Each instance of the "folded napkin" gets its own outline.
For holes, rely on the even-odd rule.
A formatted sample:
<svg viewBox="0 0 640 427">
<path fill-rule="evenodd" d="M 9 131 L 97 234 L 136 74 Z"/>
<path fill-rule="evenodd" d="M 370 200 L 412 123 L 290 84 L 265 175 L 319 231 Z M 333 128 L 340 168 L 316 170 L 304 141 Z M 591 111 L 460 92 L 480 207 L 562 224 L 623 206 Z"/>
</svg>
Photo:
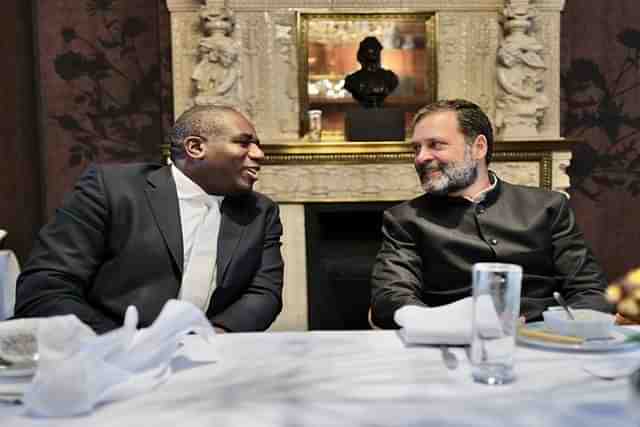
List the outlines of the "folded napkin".
<svg viewBox="0 0 640 427">
<path fill-rule="evenodd" d="M 466 345 L 471 343 L 473 308 L 473 301 L 471 296 L 449 304 L 436 307 L 404 306 L 394 312 L 394 321 L 401 326 L 400 334 L 405 342 L 413 344 L 429 344 Z M 478 300 L 478 312 L 479 325 L 485 337 L 496 337 L 502 335 L 502 328 L 492 300 L 488 295 L 481 295 Z"/>
<path fill-rule="evenodd" d="M 38 331 L 38 343 L 39 359 L 37 371 L 30 386 L 26 388 L 23 401 L 28 413 L 40 416 L 67 416 L 90 412 L 97 404 L 129 398 L 152 389 L 167 380 L 171 373 L 170 362 L 179 346 L 181 337 L 192 330 L 211 343 L 215 332 L 203 312 L 190 303 L 176 300 L 168 300 L 155 322 L 150 327 L 137 330 L 138 314 L 136 307 L 131 306 L 127 309 L 123 327 L 99 336 L 73 315 L 53 317 L 39 323 Z"/>
</svg>

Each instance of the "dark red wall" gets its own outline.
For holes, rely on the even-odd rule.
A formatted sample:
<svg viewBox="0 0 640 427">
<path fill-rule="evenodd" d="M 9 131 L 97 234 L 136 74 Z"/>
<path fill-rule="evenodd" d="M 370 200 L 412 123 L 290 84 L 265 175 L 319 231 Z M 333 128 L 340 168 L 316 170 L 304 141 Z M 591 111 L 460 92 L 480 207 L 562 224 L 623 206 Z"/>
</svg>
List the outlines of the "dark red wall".
<svg viewBox="0 0 640 427">
<path fill-rule="evenodd" d="M 25 261 L 37 231 L 51 215 L 83 169 L 91 162 L 159 160 L 163 136 L 172 119 L 169 16 L 164 0 L 70 0 L 60 1 L 38 0 L 14 0 L 3 3 L 3 12 L 0 16 L 0 50 L 5 78 L 0 79 L 0 134 L 2 151 L 0 171 L 0 228 L 10 232 L 3 246 L 15 250 L 21 261 Z"/>
<path fill-rule="evenodd" d="M 584 143 L 575 151 L 571 166 L 572 204 L 577 213 L 578 220 L 599 259 L 605 267 L 610 279 L 614 279 L 640 264 L 640 256 L 635 244 L 640 242 L 640 225 L 638 212 L 640 208 L 640 10 L 637 0 L 568 0 L 562 20 L 562 65 L 563 135 L 584 139 Z"/>
</svg>

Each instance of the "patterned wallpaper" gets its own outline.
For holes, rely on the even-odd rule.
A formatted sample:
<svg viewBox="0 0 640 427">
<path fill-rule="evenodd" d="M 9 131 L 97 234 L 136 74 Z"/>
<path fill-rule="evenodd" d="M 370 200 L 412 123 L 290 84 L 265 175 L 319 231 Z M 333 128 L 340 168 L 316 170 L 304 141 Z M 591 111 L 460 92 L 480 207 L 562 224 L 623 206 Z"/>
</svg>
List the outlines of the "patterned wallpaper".
<svg viewBox="0 0 640 427">
<path fill-rule="evenodd" d="M 160 160 L 160 145 L 172 118 L 169 17 L 164 0 L 82 0 L 50 1 L 40 0 L 36 7 L 37 49 L 39 54 L 40 118 L 47 214 L 50 215 L 81 172 L 92 162 L 120 162 Z"/>
<path fill-rule="evenodd" d="M 575 152 L 569 172 L 572 185 L 572 204 L 576 210 L 579 222 L 589 242 L 607 271 L 610 279 L 614 279 L 633 267 L 640 265 L 640 258 L 634 244 L 640 240 L 640 228 L 637 212 L 640 207 L 640 12 L 636 0 L 620 0 L 613 2 L 593 0 L 568 0 L 562 20 L 562 124 L 564 136 L 581 138 L 584 142 Z"/>
</svg>

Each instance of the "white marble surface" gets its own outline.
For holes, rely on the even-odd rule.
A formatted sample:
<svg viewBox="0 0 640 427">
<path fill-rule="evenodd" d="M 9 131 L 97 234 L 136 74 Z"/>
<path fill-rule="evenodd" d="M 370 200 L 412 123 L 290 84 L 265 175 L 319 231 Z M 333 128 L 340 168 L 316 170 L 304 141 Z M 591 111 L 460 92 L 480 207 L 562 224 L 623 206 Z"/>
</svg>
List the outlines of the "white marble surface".
<svg viewBox="0 0 640 427">
<path fill-rule="evenodd" d="M 25 416 L 21 407 L 0 404 L 0 418 L 3 426 L 123 426 L 132 425 L 175 426 L 417 426 L 594 426 L 637 427 L 639 421 L 632 418 L 629 385 L 626 379 L 607 381 L 595 378 L 582 369 L 582 364 L 588 360 L 617 357 L 629 357 L 631 353 L 590 355 L 542 351 L 518 346 L 516 367 L 517 381 L 507 386 L 488 386 L 473 383 L 464 348 L 452 348 L 460 363 L 454 371 L 446 368 L 439 348 L 422 346 L 406 347 L 393 331 L 364 331 L 360 332 L 307 332 L 222 335 L 216 338 L 220 361 L 216 363 L 196 363 L 179 356 L 174 362 L 175 373 L 168 382 L 152 392 L 129 400 L 102 405 L 92 415 L 68 419 L 36 419 Z"/>
</svg>

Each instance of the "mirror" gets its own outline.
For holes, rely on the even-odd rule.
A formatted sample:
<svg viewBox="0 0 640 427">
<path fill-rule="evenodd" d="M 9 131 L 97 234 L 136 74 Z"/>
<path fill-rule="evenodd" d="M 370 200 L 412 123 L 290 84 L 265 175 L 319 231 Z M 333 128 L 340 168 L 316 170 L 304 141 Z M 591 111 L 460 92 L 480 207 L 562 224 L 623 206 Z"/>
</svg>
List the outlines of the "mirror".
<svg viewBox="0 0 640 427">
<path fill-rule="evenodd" d="M 300 126 L 301 136 L 308 136 L 310 128 L 309 110 L 321 110 L 322 141 L 343 141 L 346 111 L 361 108 L 345 88 L 345 77 L 361 69 L 357 56 L 360 43 L 367 37 L 374 37 L 382 44 L 381 67 L 396 74 L 399 82 L 395 88 L 384 100 L 384 107 L 402 110 L 405 120 L 405 128 L 410 123 L 413 115 L 418 108 L 436 99 L 435 15 L 430 13 L 364 14 L 334 14 L 298 13 L 298 24 L 300 49 L 299 56 Z"/>
</svg>

